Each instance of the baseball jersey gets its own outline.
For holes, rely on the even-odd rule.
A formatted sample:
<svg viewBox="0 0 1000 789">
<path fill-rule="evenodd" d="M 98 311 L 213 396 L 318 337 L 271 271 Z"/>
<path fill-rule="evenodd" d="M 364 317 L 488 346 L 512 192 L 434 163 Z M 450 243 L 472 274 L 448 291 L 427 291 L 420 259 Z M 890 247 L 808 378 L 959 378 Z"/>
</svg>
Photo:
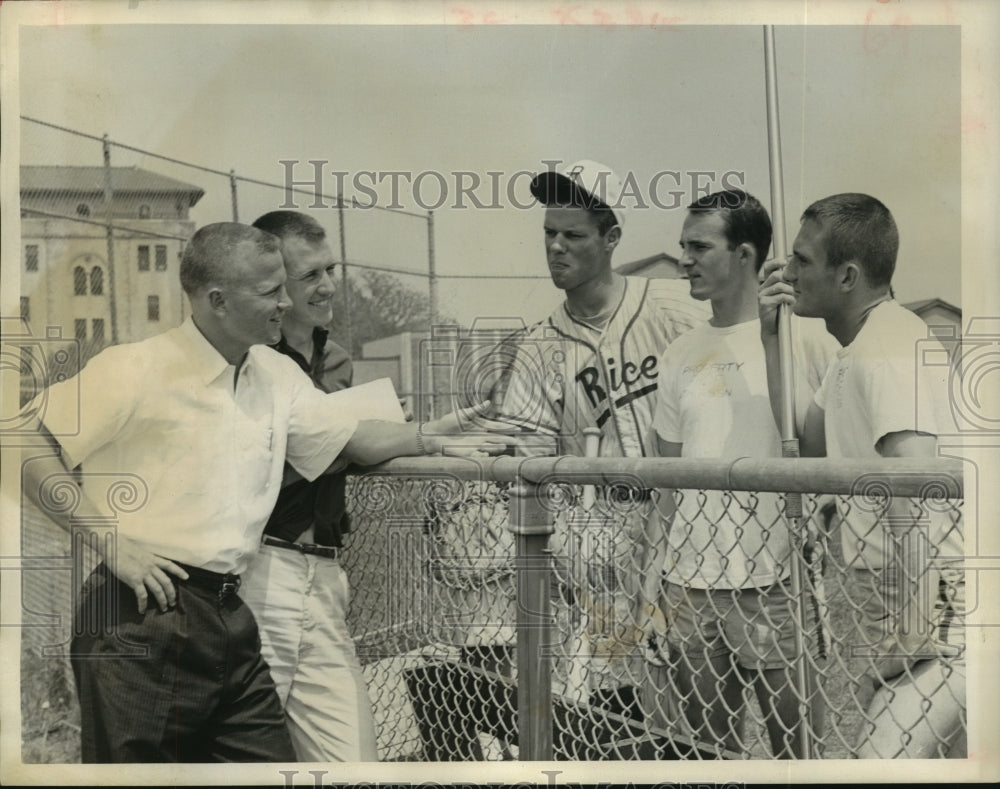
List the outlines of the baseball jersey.
<svg viewBox="0 0 1000 789">
<path fill-rule="evenodd" d="M 638 457 L 647 454 L 656 399 L 659 358 L 666 347 L 680 335 L 710 318 L 710 306 L 690 298 L 687 280 L 625 277 L 625 289 L 618 307 L 604 326 L 596 328 L 571 315 L 565 302 L 545 320 L 525 330 L 517 346 L 517 353 L 494 400 L 497 418 L 553 439 L 555 454 L 585 456 L 584 427 L 600 428 L 599 457 Z"/>
</svg>

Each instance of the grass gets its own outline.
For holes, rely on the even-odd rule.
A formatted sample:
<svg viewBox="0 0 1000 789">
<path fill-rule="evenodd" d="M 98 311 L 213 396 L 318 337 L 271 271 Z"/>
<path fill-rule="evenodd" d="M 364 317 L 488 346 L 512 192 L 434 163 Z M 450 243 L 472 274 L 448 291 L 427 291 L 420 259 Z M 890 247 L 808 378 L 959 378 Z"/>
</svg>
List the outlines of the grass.
<svg viewBox="0 0 1000 789">
<path fill-rule="evenodd" d="M 66 661 L 60 659 L 44 658 L 36 650 L 22 650 L 21 661 L 22 750 L 22 762 L 33 764 L 62 764 L 79 763 L 81 755 L 79 709 L 71 679 L 68 675 Z"/>
</svg>

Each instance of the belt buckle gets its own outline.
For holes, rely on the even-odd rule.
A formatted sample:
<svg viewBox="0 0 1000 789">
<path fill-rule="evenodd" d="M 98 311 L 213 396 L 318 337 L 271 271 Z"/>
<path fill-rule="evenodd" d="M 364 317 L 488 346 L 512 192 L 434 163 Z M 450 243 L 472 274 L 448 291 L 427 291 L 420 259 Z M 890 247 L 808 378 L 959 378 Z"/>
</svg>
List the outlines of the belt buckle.
<svg viewBox="0 0 1000 789">
<path fill-rule="evenodd" d="M 300 543 L 295 545 L 302 553 L 332 560 L 338 560 L 340 549 L 335 546 L 328 546 L 311 543 L 304 544 Z"/>
<path fill-rule="evenodd" d="M 218 596 L 219 602 L 222 602 L 230 596 L 236 594 L 240 586 L 240 581 L 239 577 L 233 578 L 226 576 L 219 589 Z"/>
</svg>

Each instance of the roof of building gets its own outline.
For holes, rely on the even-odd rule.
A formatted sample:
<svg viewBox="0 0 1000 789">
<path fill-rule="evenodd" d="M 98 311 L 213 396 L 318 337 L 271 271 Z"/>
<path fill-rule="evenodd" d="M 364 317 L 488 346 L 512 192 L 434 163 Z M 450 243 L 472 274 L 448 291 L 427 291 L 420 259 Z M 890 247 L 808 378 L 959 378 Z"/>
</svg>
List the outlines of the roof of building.
<svg viewBox="0 0 1000 789">
<path fill-rule="evenodd" d="M 912 311 L 918 315 L 922 315 L 934 308 L 940 308 L 953 313 L 959 317 L 962 315 L 962 309 L 942 299 L 936 297 L 905 303 L 903 306 Z"/>
<path fill-rule="evenodd" d="M 21 165 L 20 170 L 21 181 L 20 192 L 54 192 L 76 194 L 86 194 L 103 193 L 105 169 L 99 166 L 36 165 Z M 204 195 L 204 190 L 199 187 L 137 167 L 111 167 L 112 188 L 115 193 L 148 194 L 188 194 L 191 207 Z"/>
</svg>

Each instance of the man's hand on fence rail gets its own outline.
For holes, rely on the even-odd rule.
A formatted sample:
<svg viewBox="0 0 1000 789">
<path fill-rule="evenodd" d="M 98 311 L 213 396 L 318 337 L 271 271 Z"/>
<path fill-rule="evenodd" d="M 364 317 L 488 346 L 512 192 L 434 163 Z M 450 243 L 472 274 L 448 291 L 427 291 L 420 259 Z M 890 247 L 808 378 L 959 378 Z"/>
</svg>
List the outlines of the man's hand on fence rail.
<svg viewBox="0 0 1000 789">
<path fill-rule="evenodd" d="M 470 432 L 510 434 L 521 430 L 518 426 L 491 418 L 487 416 L 492 401 L 486 400 L 466 408 L 460 408 L 434 420 L 427 422 L 424 427 L 424 433 L 428 435 L 457 435 Z"/>
<path fill-rule="evenodd" d="M 497 433 L 514 432 L 515 428 L 503 423 L 488 419 L 485 415 L 491 404 L 488 400 L 467 408 L 459 409 L 422 425 L 420 432 L 428 454 L 436 454 L 466 457 L 482 457 L 504 453 L 514 441 L 510 437 L 493 435 Z"/>
</svg>

